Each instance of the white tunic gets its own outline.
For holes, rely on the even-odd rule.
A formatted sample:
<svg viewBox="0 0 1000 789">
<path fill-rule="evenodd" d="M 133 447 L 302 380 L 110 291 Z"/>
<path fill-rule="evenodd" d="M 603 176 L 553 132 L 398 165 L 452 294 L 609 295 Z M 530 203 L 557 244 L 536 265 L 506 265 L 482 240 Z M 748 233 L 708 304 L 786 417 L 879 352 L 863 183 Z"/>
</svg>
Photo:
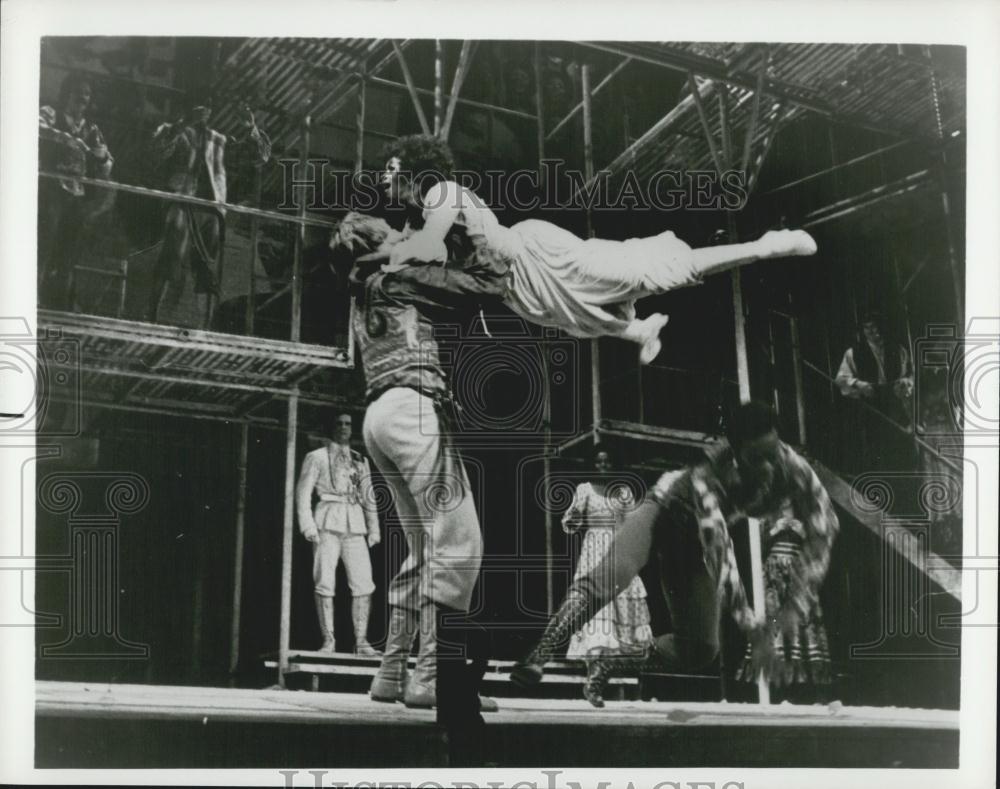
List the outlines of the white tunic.
<svg viewBox="0 0 1000 789">
<path fill-rule="evenodd" d="M 438 210 L 456 212 L 455 223 L 465 227 L 470 237 L 481 236 L 511 264 L 506 284 L 506 302 L 511 309 L 532 323 L 559 328 L 574 336 L 591 337 L 620 334 L 635 317 L 636 299 L 701 282 L 692 263 L 691 248 L 669 231 L 652 237 L 623 240 L 581 239 L 563 228 L 540 219 L 525 220 L 507 228 L 501 225 L 492 210 L 470 190 L 449 181 L 434 186 L 425 194 L 425 222 Z M 424 248 L 418 233 L 407 241 L 423 260 L 446 260 L 447 254 L 443 242 L 433 242 L 434 249 Z"/>
</svg>

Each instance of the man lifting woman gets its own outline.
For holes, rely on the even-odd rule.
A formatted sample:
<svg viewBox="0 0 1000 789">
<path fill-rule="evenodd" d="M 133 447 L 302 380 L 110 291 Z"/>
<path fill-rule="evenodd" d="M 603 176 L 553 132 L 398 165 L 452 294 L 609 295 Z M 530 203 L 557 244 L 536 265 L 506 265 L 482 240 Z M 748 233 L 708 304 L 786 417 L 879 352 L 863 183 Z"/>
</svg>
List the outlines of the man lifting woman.
<svg viewBox="0 0 1000 789">
<path fill-rule="evenodd" d="M 642 320 L 635 317 L 636 300 L 700 282 L 705 278 L 758 260 L 815 254 L 817 245 L 805 230 L 770 230 L 755 241 L 693 249 L 668 230 L 651 237 L 624 240 L 582 239 L 553 223 L 532 218 L 504 228 L 490 208 L 474 192 L 454 181 L 454 160 L 446 143 L 430 135 L 411 135 L 389 143 L 383 181 L 391 199 L 402 205 L 409 215 L 402 233 L 393 230 L 381 220 L 352 212 L 341 224 L 335 242 L 371 253 L 360 257 L 363 264 L 383 263 L 403 278 L 424 276 L 411 270 L 429 264 L 450 264 L 448 239 L 458 239 L 462 245 L 486 251 L 490 262 L 471 271 L 485 290 L 499 296 L 510 309 L 532 323 L 561 329 L 571 336 L 586 338 L 614 336 L 639 344 L 641 362 L 648 365 L 661 350 L 660 333 L 668 317 L 657 312 Z"/>
</svg>

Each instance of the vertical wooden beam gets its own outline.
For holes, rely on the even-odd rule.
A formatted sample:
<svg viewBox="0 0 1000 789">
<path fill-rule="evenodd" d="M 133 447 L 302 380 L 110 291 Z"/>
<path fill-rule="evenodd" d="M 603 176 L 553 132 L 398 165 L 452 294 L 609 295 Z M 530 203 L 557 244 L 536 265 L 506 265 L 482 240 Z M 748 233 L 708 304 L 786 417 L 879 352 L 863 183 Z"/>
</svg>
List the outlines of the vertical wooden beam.
<svg viewBox="0 0 1000 789">
<path fill-rule="evenodd" d="M 250 236 L 250 249 L 248 287 L 248 295 L 244 318 L 244 333 L 248 336 L 254 336 L 256 306 L 255 302 L 256 286 L 256 270 L 257 250 L 259 234 L 259 218 L 255 214 L 251 217 Z M 260 208 L 262 188 L 261 169 L 258 165 L 254 167 L 254 200 L 253 204 L 255 208 Z"/>
<path fill-rule="evenodd" d="M 299 342 L 301 337 L 302 287 L 302 259 L 304 252 L 306 227 L 304 222 L 299 222 L 296 229 L 293 257 L 291 300 L 291 322 L 290 341 Z M 302 123 L 299 163 L 301 178 L 305 178 L 309 162 L 309 153 L 311 142 L 311 115 L 307 112 Z M 298 193 L 296 201 L 297 215 L 300 220 L 305 219 L 306 211 L 304 189 L 303 185 L 296 185 Z"/>
<path fill-rule="evenodd" d="M 552 435 L 551 426 L 552 410 L 549 362 L 549 350 L 544 339 L 546 330 L 542 329 L 543 387 L 543 419 L 544 425 L 543 472 L 545 480 L 545 502 L 546 600 L 547 613 L 551 615 L 554 610 L 554 518 L 551 508 L 551 472 Z M 536 135 L 538 170 L 541 177 L 545 144 L 541 57 L 541 44 L 535 41 L 533 52 L 533 65 L 535 85 Z M 539 182 L 541 188 L 545 188 L 540 177 Z"/>
<path fill-rule="evenodd" d="M 594 445 L 598 444 L 600 440 L 600 424 L 602 416 L 600 389 L 600 350 L 599 339 L 595 338 L 590 341 L 591 355 L 591 368 L 592 402 L 593 424 L 592 428 L 593 440 Z"/>
<path fill-rule="evenodd" d="M 584 64 L 581 69 L 582 86 L 583 116 L 584 158 L 585 179 L 588 184 L 594 177 L 592 125 L 592 96 L 590 86 L 590 68 L 588 64 Z M 600 367 L 600 355 L 599 338 L 591 339 L 591 384 L 592 388 L 593 440 L 595 445 L 600 441 L 599 429 L 601 418 Z M 591 239 L 594 235 L 591 209 L 588 203 L 586 210 L 587 236 Z"/>
<path fill-rule="evenodd" d="M 237 466 L 238 480 L 236 510 L 236 519 L 234 547 L 234 572 L 230 637 L 230 659 L 229 672 L 231 676 L 236 674 L 239 663 L 239 652 L 245 544 L 245 521 L 247 494 L 248 434 L 250 426 L 244 421 L 240 426 L 240 445 Z"/>
<path fill-rule="evenodd" d="M 281 579 L 281 592 L 279 646 L 279 686 L 285 688 L 285 676 L 289 667 L 291 614 L 292 569 L 295 502 L 296 446 L 298 423 L 298 393 L 297 389 L 288 397 L 287 414 L 286 466 L 285 471 Z"/>
<path fill-rule="evenodd" d="M 604 79 L 593 88 L 591 95 L 595 96 L 621 71 L 632 61 L 632 57 L 626 57 L 623 61 L 618 64 Z M 581 101 L 549 131 L 544 139 L 550 139 L 554 136 L 582 110 L 583 105 Z"/>
<path fill-rule="evenodd" d="M 543 78 L 541 64 L 541 45 L 538 41 L 534 43 L 533 66 L 535 86 L 535 98 L 537 125 L 537 148 L 539 164 L 539 170 L 541 170 L 541 162 L 544 158 L 545 134 L 545 122 L 544 109 Z"/>
<path fill-rule="evenodd" d="M 206 569 L 204 539 L 200 538 L 194 541 L 194 555 L 195 578 L 193 593 L 192 618 L 192 639 L 189 658 L 189 663 L 191 676 L 198 676 L 203 669 L 202 650 L 202 641 L 205 579 Z M 203 536 L 206 529 L 206 524 L 203 519 L 197 527 Z"/>
<path fill-rule="evenodd" d="M 356 123 L 357 135 L 355 155 L 355 165 L 354 170 L 355 174 L 360 173 L 364 165 L 364 146 L 366 103 L 366 93 L 367 81 L 364 75 L 361 75 L 358 90 L 358 101 L 356 117 Z"/>
<path fill-rule="evenodd" d="M 124 317 L 127 291 L 128 269 L 128 257 L 119 260 L 119 287 L 116 317 L 120 319 Z"/>
<path fill-rule="evenodd" d="M 760 115 L 760 103 L 763 90 L 763 81 L 770 59 L 769 51 L 765 56 L 758 75 L 752 106 L 751 116 L 744 142 L 743 154 L 741 160 L 741 170 L 745 173 L 749 164 L 753 141 Z"/>
<path fill-rule="evenodd" d="M 766 615 L 764 598 L 765 594 L 762 565 L 762 544 L 760 528 L 760 521 L 756 518 L 748 518 L 748 527 L 750 550 L 753 602 L 755 614 L 762 622 Z M 767 705 L 771 704 L 769 683 L 761 671 L 757 678 L 758 700 L 760 704 Z"/>
<path fill-rule="evenodd" d="M 730 131 L 729 104 L 729 87 L 724 83 L 719 86 L 717 93 L 717 98 L 719 106 L 721 139 L 722 148 L 721 153 L 721 158 L 723 167 L 726 171 L 732 166 L 733 158 Z M 718 175 L 722 176 L 724 170 L 720 170 Z"/>
<path fill-rule="evenodd" d="M 767 316 L 768 340 L 768 351 L 771 376 L 772 404 L 780 420 L 781 408 L 780 395 L 777 378 L 777 361 L 776 346 L 774 328 L 774 313 L 770 311 Z"/>
<path fill-rule="evenodd" d="M 941 201 L 949 263 L 950 267 L 956 313 L 956 323 L 961 327 L 965 326 L 964 305 L 964 295 L 961 270 L 961 263 L 958 258 L 954 240 L 952 215 L 950 201 L 947 188 L 946 163 L 945 155 L 943 153 L 938 168 L 938 174 Z"/>
<path fill-rule="evenodd" d="M 894 281 L 896 292 L 903 314 L 906 330 L 907 347 L 912 354 L 914 347 L 912 325 L 912 320 L 906 296 L 906 289 L 903 284 L 902 279 L 902 274 L 898 256 L 895 247 L 892 248 L 892 261 L 893 265 Z"/>
<path fill-rule="evenodd" d="M 543 338 L 540 346 L 543 376 L 543 439 L 543 474 L 545 482 L 545 541 L 546 563 L 546 609 L 550 616 L 554 610 L 554 560 L 553 553 L 554 515 L 552 511 L 551 480 L 552 430 L 551 426 L 552 412 L 549 359 L 549 348 L 544 338 L 545 330 L 541 329 Z"/>
<path fill-rule="evenodd" d="M 592 121 L 592 108 L 590 84 L 590 68 L 588 64 L 584 64 L 581 69 L 581 75 L 583 99 L 584 174 L 585 182 L 589 184 L 594 176 Z M 593 237 L 592 216 L 592 211 L 588 202 L 586 210 L 587 233 L 588 237 Z"/>
<path fill-rule="evenodd" d="M 443 88 L 443 47 L 440 39 L 435 39 L 435 79 L 434 102 L 434 124 L 433 129 L 435 135 L 440 135 L 442 128 Z"/>
<path fill-rule="evenodd" d="M 748 402 L 751 397 L 748 363 L 744 305 L 740 269 L 736 267 L 731 274 L 731 286 L 735 332 L 735 343 L 737 362 L 737 377 L 741 402 Z M 728 243 L 736 243 L 731 233 Z"/>
<path fill-rule="evenodd" d="M 751 400 L 746 334 L 744 305 L 741 280 L 741 269 L 737 268 L 732 271 L 732 287 L 737 365 L 737 373 L 741 403 Z M 755 518 L 748 518 L 748 525 L 753 599 L 755 614 L 763 620 L 765 614 L 765 596 L 763 575 L 762 545 L 759 520 Z M 758 698 L 760 704 L 770 704 L 770 690 L 768 682 L 762 674 L 757 677 Z M 734 212 L 728 212 L 729 243 L 737 243 L 737 230 Z"/>
<path fill-rule="evenodd" d="M 789 329 L 790 327 L 792 358 L 796 405 L 799 444 L 804 446 L 807 440 L 806 417 L 802 368 L 802 358 L 798 324 L 797 319 L 790 308 Z M 791 295 L 789 294 L 789 305 L 791 309 Z"/>
<path fill-rule="evenodd" d="M 396 40 L 392 40 L 392 44 L 403 75 L 406 86 L 409 93 L 423 133 L 429 135 L 432 133 L 418 95 L 416 89 L 416 87 L 401 48 Z"/>
<path fill-rule="evenodd" d="M 948 192 L 947 169 L 947 153 L 942 149 L 938 164 L 937 171 L 940 188 L 940 194 L 953 287 L 956 312 L 956 323 L 963 328 L 965 323 L 964 308 L 964 296 L 961 272 L 953 236 L 951 210 Z M 944 141 L 944 131 L 941 110 L 939 79 L 929 47 L 924 47 L 924 53 L 929 65 L 932 98 L 938 141 Z"/>
</svg>

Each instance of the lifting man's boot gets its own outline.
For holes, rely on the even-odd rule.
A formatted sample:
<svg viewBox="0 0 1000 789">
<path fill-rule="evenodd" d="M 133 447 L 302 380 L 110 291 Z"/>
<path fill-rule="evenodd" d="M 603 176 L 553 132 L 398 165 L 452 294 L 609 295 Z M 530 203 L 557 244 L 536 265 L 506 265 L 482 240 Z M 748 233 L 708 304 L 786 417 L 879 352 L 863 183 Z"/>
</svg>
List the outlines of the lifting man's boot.
<svg viewBox="0 0 1000 789">
<path fill-rule="evenodd" d="M 352 617 L 355 635 L 355 655 L 370 657 L 379 657 L 380 655 L 367 640 L 367 634 L 371 603 L 371 595 L 352 597 Z"/>
<path fill-rule="evenodd" d="M 422 709 L 436 708 L 437 702 L 437 668 L 438 664 L 437 647 L 437 626 L 438 606 L 426 599 L 422 605 L 419 616 L 419 645 L 415 668 L 406 681 L 402 699 L 407 707 Z M 498 703 L 492 698 L 478 696 L 479 708 L 481 712 L 497 712 Z M 485 662 L 477 667 L 481 676 L 486 667 Z M 386 655 L 383 659 L 383 667 L 389 655 L 389 645 L 387 641 Z M 373 692 L 372 699 L 376 698 Z"/>
<path fill-rule="evenodd" d="M 436 703 L 436 678 L 437 672 L 436 659 L 436 606 L 429 600 L 423 599 L 419 614 L 419 644 L 415 667 L 407 682 L 404 695 L 404 702 L 407 707 L 418 708 L 433 708 Z"/>
<path fill-rule="evenodd" d="M 418 611 L 391 606 L 389 610 L 389 619 L 385 649 L 381 664 L 372 682 L 369 695 L 374 701 L 389 702 L 403 701 L 407 679 L 407 661 L 417 632 L 419 616 Z"/>
<path fill-rule="evenodd" d="M 592 616 L 590 601 L 587 593 L 574 585 L 570 587 L 566 597 L 558 610 L 553 616 L 538 643 L 530 654 L 516 664 L 511 671 L 511 680 L 521 688 L 529 688 L 539 683 L 543 676 L 545 663 L 550 660 L 554 651 L 574 633 L 580 629 Z"/>
<path fill-rule="evenodd" d="M 315 594 L 315 600 L 319 624 L 323 638 L 323 642 L 318 651 L 330 653 L 335 652 L 334 631 L 334 598 L 318 594 Z"/>
</svg>

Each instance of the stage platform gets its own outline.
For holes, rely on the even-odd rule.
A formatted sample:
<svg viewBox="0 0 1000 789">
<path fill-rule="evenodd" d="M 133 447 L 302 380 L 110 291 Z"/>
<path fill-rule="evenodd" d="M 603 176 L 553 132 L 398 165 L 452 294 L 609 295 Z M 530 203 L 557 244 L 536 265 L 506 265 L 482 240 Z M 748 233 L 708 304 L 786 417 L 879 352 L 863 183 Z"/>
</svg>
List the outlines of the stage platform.
<svg viewBox="0 0 1000 789">
<path fill-rule="evenodd" d="M 380 664 L 380 658 L 356 656 L 352 653 L 294 650 L 289 653 L 289 666 L 284 676 L 290 687 L 351 693 L 366 693 Z M 580 661 L 554 660 L 546 665 L 545 675 L 533 695 L 538 697 L 575 699 L 582 698 L 582 688 L 586 681 L 583 665 Z M 482 692 L 487 695 L 504 697 L 518 694 L 518 689 L 508 680 L 514 661 L 490 660 L 482 684 Z M 607 688 L 607 697 L 616 700 L 637 700 L 640 696 L 640 683 L 637 675 L 610 678 Z M 278 675 L 277 654 L 263 655 L 263 666 Z M 700 685 L 706 680 L 717 685 L 717 678 L 687 676 L 687 681 Z M 412 655 L 407 663 L 411 671 L 415 668 L 416 660 Z"/>
<path fill-rule="evenodd" d="M 35 765 L 40 768 L 218 768 L 339 767 L 376 768 L 447 766 L 445 742 L 432 711 L 409 710 L 400 704 L 379 704 L 360 694 L 194 687 L 41 682 L 36 683 Z M 569 766 L 851 767 L 955 768 L 958 763 L 959 715 L 956 711 L 887 708 L 622 701 L 597 711 L 582 700 L 503 698 L 499 712 L 487 715 L 487 766 L 510 767 Z"/>
</svg>

